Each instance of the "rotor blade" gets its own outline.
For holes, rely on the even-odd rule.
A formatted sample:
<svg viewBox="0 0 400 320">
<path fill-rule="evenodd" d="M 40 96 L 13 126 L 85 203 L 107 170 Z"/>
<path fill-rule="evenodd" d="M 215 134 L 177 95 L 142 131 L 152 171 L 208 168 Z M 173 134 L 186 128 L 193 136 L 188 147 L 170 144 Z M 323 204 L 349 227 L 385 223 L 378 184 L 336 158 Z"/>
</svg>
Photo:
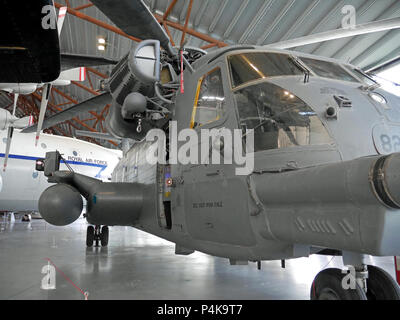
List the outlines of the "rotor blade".
<svg viewBox="0 0 400 320">
<path fill-rule="evenodd" d="M 336 29 L 336 30 L 319 33 L 299 38 L 270 44 L 264 46 L 270 48 L 281 49 L 285 49 L 307 45 L 321 42 L 355 36 L 369 33 L 378 32 L 400 28 L 400 17 L 396 18 L 388 19 L 368 23 L 355 26 L 353 29 Z"/>
<path fill-rule="evenodd" d="M 67 7 L 61 7 L 59 11 L 58 20 L 57 22 L 58 34 L 60 37 L 61 33 L 64 23 L 67 11 Z"/>
<path fill-rule="evenodd" d="M 35 146 L 37 146 L 39 140 L 40 132 L 41 132 L 44 119 L 46 111 L 50 93 L 51 89 L 51 85 L 50 84 L 46 84 L 43 88 L 39 117 L 36 133 Z"/>
<path fill-rule="evenodd" d="M 10 149 L 12 137 L 13 135 L 14 128 L 10 126 L 8 129 L 7 138 L 6 148 L 5 153 L 3 166 L 3 170 L 5 173 L 7 165 L 9 156 Z"/>
<path fill-rule="evenodd" d="M 68 53 L 64 53 L 62 54 L 61 55 L 61 66 L 62 70 L 73 69 L 71 68 L 82 67 L 88 67 L 106 65 L 116 65 L 119 61 L 101 57 L 86 55 L 72 54 Z"/>
<path fill-rule="evenodd" d="M 168 36 L 164 30 L 142 0 L 121 0 L 117 1 L 113 0 L 95 0 L 90 1 L 111 20 L 115 24 L 122 30 L 129 35 L 145 40 L 152 39 L 160 41 L 161 46 L 171 54 L 173 55 L 174 51 L 170 44 L 170 41 Z"/>
<path fill-rule="evenodd" d="M 13 112 L 12 115 L 15 116 L 17 104 L 18 100 L 19 94 L 15 93 L 14 96 Z"/>
<path fill-rule="evenodd" d="M 82 112 L 94 111 L 103 108 L 108 104 L 112 102 L 112 98 L 109 92 L 96 96 L 83 102 L 76 105 L 68 109 L 62 111 L 50 117 L 45 119 L 43 123 L 42 129 L 46 129 L 54 126 L 60 123 L 62 123 L 73 118 L 78 114 Z M 37 129 L 37 125 L 33 125 L 21 131 L 23 133 L 29 133 L 33 132 Z"/>
<path fill-rule="evenodd" d="M 117 138 L 107 133 L 103 133 L 93 132 L 88 131 L 76 130 L 75 133 L 76 136 L 88 137 L 103 140 L 108 140 L 113 141 L 118 143 L 122 142 L 120 138 Z"/>
<path fill-rule="evenodd" d="M 388 61 L 386 61 L 383 63 L 379 64 L 376 66 L 372 68 L 367 67 L 365 70 L 366 73 L 377 73 L 382 72 L 388 69 L 397 66 L 399 63 L 400 65 L 400 56 L 398 56 Z"/>
<path fill-rule="evenodd" d="M 8 128 L 7 138 L 5 154 L 3 166 L 3 170 L 5 173 L 7 165 L 9 156 L 9 155 L 12 139 L 14 129 L 12 126 L 12 124 L 10 124 Z M 15 117 L 16 110 L 19 94 L 14 94 L 13 117 L 14 115 Z"/>
</svg>

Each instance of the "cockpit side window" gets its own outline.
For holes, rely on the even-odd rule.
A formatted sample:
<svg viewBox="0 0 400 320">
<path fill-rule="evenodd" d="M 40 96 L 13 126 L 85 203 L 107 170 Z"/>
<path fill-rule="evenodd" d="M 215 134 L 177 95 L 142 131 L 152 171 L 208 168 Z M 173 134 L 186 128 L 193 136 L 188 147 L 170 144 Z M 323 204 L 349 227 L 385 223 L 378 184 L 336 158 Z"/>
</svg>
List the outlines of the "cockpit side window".
<svg viewBox="0 0 400 320">
<path fill-rule="evenodd" d="M 346 69 L 351 71 L 365 84 L 369 86 L 374 86 L 379 84 L 371 77 L 365 73 L 361 70 L 353 67 L 347 66 L 345 66 Z"/>
<path fill-rule="evenodd" d="M 265 82 L 257 84 L 248 86 L 242 89 L 238 90 L 234 93 L 240 120 L 240 125 L 243 131 L 245 137 L 246 129 L 254 129 L 254 152 L 300 146 L 332 144 L 332 140 L 323 124 L 315 112 L 304 102 L 293 94 L 271 83 Z"/>
<path fill-rule="evenodd" d="M 310 58 L 300 57 L 301 60 L 317 75 L 321 77 L 332 79 L 347 81 L 354 82 L 359 82 L 359 80 L 354 77 L 351 73 L 347 72 L 342 66 L 336 63 L 320 60 Z"/>
<path fill-rule="evenodd" d="M 278 76 L 290 75 L 303 75 L 303 71 L 294 63 L 289 55 L 269 52 L 251 52 L 249 53 L 245 53 L 228 56 L 228 61 L 231 77 L 232 85 L 234 88 L 255 80 Z"/>
<path fill-rule="evenodd" d="M 224 116 L 225 102 L 225 98 L 223 89 L 222 76 L 220 68 L 216 68 L 199 79 L 196 94 L 194 106 L 191 119 L 190 128 L 197 128 L 209 123 L 215 122 Z"/>
</svg>

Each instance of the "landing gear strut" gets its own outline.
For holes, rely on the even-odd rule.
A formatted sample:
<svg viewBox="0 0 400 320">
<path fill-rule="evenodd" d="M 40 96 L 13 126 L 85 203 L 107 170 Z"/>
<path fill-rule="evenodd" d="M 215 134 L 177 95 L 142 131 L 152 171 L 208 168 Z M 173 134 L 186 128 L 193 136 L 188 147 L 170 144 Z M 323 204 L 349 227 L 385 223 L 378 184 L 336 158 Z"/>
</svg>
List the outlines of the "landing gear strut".
<svg viewBox="0 0 400 320">
<path fill-rule="evenodd" d="M 86 243 L 87 247 L 92 247 L 95 241 L 95 247 L 99 247 L 101 242 L 101 246 L 104 247 L 108 246 L 109 234 L 109 230 L 108 226 L 102 226 L 104 227 L 98 226 L 88 226 L 87 228 L 87 232 Z"/>
</svg>

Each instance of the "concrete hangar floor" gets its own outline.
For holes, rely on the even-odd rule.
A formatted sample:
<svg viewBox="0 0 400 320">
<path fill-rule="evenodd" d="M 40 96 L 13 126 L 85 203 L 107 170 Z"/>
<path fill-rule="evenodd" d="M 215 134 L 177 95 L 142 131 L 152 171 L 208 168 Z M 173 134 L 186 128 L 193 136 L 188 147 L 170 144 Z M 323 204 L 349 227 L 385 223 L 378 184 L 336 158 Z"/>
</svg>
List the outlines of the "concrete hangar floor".
<svg viewBox="0 0 400 320">
<path fill-rule="evenodd" d="M 279 261 L 263 262 L 260 272 L 254 262 L 244 266 L 230 266 L 227 259 L 216 258 L 197 252 L 189 256 L 175 256 L 173 244 L 130 227 L 114 227 L 110 229 L 110 240 L 108 248 L 85 248 L 87 222 L 82 219 L 67 227 L 53 227 L 42 220 L 33 220 L 29 223 L 16 219 L 15 223 L 6 222 L 0 217 L 0 300 L 22 300 L 85 299 L 83 292 L 89 292 L 88 300 L 113 299 L 171 299 L 180 300 L 185 299 L 250 300 L 309 300 L 309 289 L 314 278 L 321 269 L 332 267 L 342 267 L 341 257 L 315 256 L 286 262 L 286 269 L 282 269 Z M 42 274 L 43 267 L 48 265 L 48 258 L 55 266 L 55 290 L 42 290 L 42 281 L 46 274 Z M 394 276 L 393 258 L 371 258 L 372 262 L 384 269 Z"/>
</svg>

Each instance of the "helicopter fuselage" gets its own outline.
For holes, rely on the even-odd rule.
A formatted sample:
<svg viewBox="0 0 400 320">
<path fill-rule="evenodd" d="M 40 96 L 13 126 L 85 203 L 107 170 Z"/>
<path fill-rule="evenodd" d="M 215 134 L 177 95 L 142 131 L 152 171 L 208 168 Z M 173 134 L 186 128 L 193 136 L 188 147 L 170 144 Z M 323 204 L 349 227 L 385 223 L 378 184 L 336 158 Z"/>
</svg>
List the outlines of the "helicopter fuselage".
<svg viewBox="0 0 400 320">
<path fill-rule="evenodd" d="M 113 182 L 138 183 L 145 187 L 142 211 L 139 218 L 132 222 L 132 226 L 174 242 L 185 252 L 196 250 L 217 256 L 248 261 L 283 259 L 305 256 L 324 248 L 351 251 L 377 255 L 394 255 L 400 252 L 400 236 L 396 230 L 400 223 L 399 209 L 388 206 L 374 190 L 372 173 L 376 161 L 384 155 L 400 151 L 400 99 L 382 90 L 365 88 L 362 81 L 348 81 L 323 77 L 314 74 L 306 82 L 303 75 L 264 76 L 234 88 L 228 63 L 230 55 L 240 55 L 250 50 L 228 52 L 209 63 L 196 63 L 194 74 L 185 73 L 185 94 L 177 94 L 173 120 L 177 121 L 178 131 L 192 126 L 194 130 L 226 128 L 232 130 L 241 128 L 243 117 L 239 108 L 256 104 L 265 97 L 256 97 L 252 102 L 249 93 L 269 94 L 276 88 L 297 100 L 298 108 L 309 107 L 296 113 L 313 118 L 307 126 L 316 131 L 314 136 L 300 125 L 296 128 L 296 119 L 287 119 L 289 126 L 275 128 L 275 136 L 265 128 L 255 137 L 254 172 L 247 176 L 236 176 L 235 165 L 198 164 L 148 165 L 145 155 L 152 143 L 143 141 L 134 145 L 114 171 Z M 225 112 L 222 116 L 197 128 L 193 127 L 193 110 L 198 102 L 199 86 L 204 76 L 216 69 L 220 70 Z M 292 128 L 300 142 L 294 143 L 287 137 L 278 137 Z M 263 143 L 263 137 L 278 142 Z M 383 97 L 386 101 L 377 101 L 376 97 Z M 250 52 L 263 52 L 256 49 Z M 245 90 L 254 87 L 254 91 Z M 346 106 L 339 103 L 348 102 Z"/>
</svg>

